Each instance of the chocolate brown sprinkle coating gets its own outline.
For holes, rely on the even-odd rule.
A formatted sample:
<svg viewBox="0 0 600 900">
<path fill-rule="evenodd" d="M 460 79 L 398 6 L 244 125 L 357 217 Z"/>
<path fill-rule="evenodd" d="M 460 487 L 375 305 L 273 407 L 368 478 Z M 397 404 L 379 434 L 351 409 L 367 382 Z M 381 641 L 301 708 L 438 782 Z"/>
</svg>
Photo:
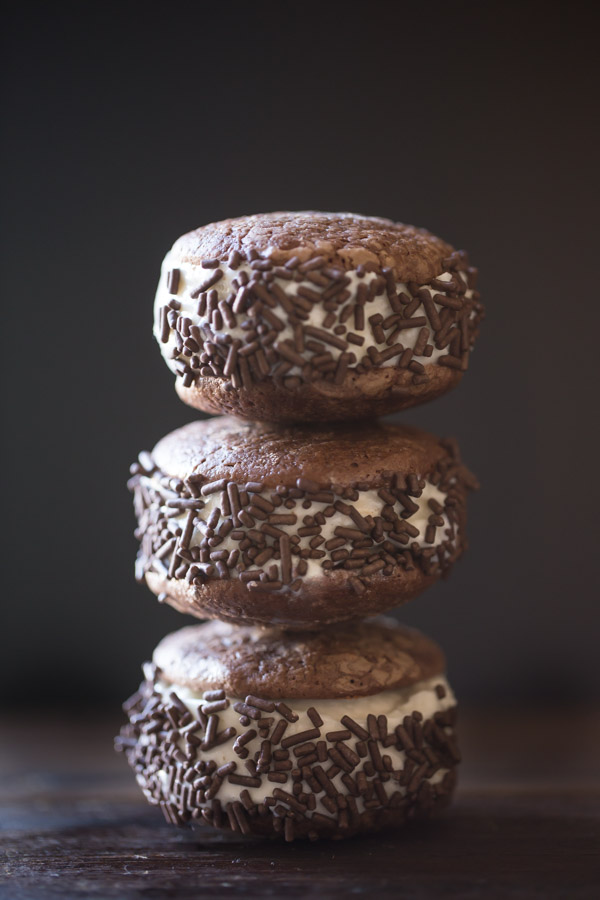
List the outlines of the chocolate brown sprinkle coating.
<svg viewBox="0 0 600 900">
<path fill-rule="evenodd" d="M 124 706 L 129 720 L 115 741 L 116 749 L 124 752 L 148 801 L 161 809 L 167 821 L 178 826 L 199 821 L 245 834 L 280 835 L 288 841 L 298 838 L 340 838 L 402 824 L 412 818 L 429 817 L 449 804 L 456 780 L 456 766 L 460 758 L 454 732 L 457 707 L 449 705 L 425 719 L 417 710 L 404 718 L 408 726 L 419 732 L 418 762 L 403 724 L 383 737 L 380 730 L 368 742 L 368 754 L 349 728 L 323 735 L 319 724 L 308 731 L 318 742 L 304 741 L 306 733 L 283 737 L 287 723 L 277 710 L 259 739 L 255 730 L 237 737 L 231 750 L 246 757 L 247 774 L 242 774 L 235 759 L 219 765 L 209 755 L 208 730 L 218 728 L 218 712 L 206 720 L 200 705 L 194 704 L 194 715 L 173 691 L 165 698 L 161 668 L 145 665 L 146 680 Z M 298 761 L 295 768 L 288 758 L 291 750 Z M 350 718 L 354 732 L 365 731 Z M 228 741 L 237 728 L 230 726 Z M 312 712 L 320 718 L 317 705 Z"/>
<path fill-rule="evenodd" d="M 449 570 L 465 548 L 466 494 L 477 482 L 460 461 L 455 444 L 410 427 L 373 422 L 356 425 L 286 427 L 221 418 L 188 424 L 160 441 L 152 454 L 144 454 L 132 468 L 140 550 L 137 563 L 138 578 L 178 609 L 203 617 L 216 617 L 243 623 L 254 622 L 306 629 L 376 613 L 409 600 Z"/>
<path fill-rule="evenodd" d="M 155 332 L 167 361 L 177 376 L 176 389 L 187 404 L 212 412 L 230 412 L 250 418 L 284 421 L 332 420 L 382 414 L 429 400 L 457 384 L 466 368 L 484 311 L 475 288 L 476 271 L 470 267 L 466 256 L 424 230 L 386 220 L 351 215 L 308 212 L 258 215 L 210 224 L 178 239 L 168 256 L 157 294 Z"/>
</svg>

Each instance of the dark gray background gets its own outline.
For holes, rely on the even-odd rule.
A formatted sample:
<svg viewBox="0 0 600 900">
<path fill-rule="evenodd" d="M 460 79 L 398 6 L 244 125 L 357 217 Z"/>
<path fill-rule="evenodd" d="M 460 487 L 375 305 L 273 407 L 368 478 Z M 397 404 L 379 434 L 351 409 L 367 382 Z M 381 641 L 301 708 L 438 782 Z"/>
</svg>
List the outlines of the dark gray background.
<svg viewBox="0 0 600 900">
<path fill-rule="evenodd" d="M 194 416 L 178 399 L 151 335 L 151 307 L 162 256 L 179 233 L 215 219 L 273 209 L 352 210 L 424 225 L 469 253 L 479 269 L 488 315 L 469 372 L 457 392 L 404 416 L 408 421 L 457 438 L 484 488 L 471 502 L 470 551 L 451 576 L 402 611 L 402 618 L 430 632 L 445 646 L 455 687 L 466 701 L 584 700 L 598 691 L 597 402 L 598 259 L 597 24 L 589 3 L 367 3 L 307 3 L 172 4 L 26 4 L 12 9 L 2 61 L 5 73 L 3 284 L 5 440 L 5 567 L 0 656 L 0 683 L 5 702 L 56 704 L 81 698 L 116 703 L 137 684 L 139 665 L 163 634 L 188 622 L 133 582 L 134 523 L 125 483 L 130 460 L 169 430 Z"/>
</svg>

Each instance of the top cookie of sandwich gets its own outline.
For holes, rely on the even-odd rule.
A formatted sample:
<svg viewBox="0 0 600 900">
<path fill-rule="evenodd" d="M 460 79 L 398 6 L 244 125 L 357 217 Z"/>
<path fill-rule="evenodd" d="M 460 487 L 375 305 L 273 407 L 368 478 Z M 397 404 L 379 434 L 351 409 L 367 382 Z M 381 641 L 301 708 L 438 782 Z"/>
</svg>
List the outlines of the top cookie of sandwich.
<svg viewBox="0 0 600 900">
<path fill-rule="evenodd" d="M 394 688 L 408 687 L 443 673 L 445 661 L 442 651 L 435 642 L 423 634 L 383 617 L 351 625 L 340 625 L 313 633 L 287 632 L 277 628 L 256 628 L 232 625 L 217 621 L 187 627 L 165 637 L 156 648 L 153 658 L 165 681 L 197 691 L 223 689 L 239 698 L 253 693 L 270 698 L 335 698 L 364 696 Z"/>
<path fill-rule="evenodd" d="M 385 414 L 430 400 L 457 384 L 465 370 L 483 312 L 475 286 L 476 273 L 463 253 L 425 230 L 379 218 L 314 212 L 280 212 L 226 220 L 199 228 L 178 239 L 164 261 L 155 304 L 155 334 L 168 365 L 176 375 L 176 388 L 182 400 L 199 409 L 273 421 L 326 421 Z"/>
</svg>

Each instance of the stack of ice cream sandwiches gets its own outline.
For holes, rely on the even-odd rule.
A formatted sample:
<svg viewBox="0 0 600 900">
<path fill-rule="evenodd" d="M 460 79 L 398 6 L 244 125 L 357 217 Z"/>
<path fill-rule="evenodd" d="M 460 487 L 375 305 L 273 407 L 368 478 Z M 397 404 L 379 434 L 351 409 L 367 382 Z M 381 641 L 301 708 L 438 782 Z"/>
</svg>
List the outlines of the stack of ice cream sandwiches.
<svg viewBox="0 0 600 900">
<path fill-rule="evenodd" d="M 155 335 L 184 402 L 218 416 L 193 422 L 168 435 L 134 464 L 130 481 L 138 523 L 137 577 L 162 601 L 206 621 L 166 636 L 144 667 L 144 682 L 125 705 L 129 720 L 117 738 L 147 799 L 173 824 L 204 823 L 242 833 L 313 839 L 346 837 L 434 814 L 450 802 L 460 757 L 455 735 L 456 701 L 446 679 L 443 653 L 431 639 L 378 614 L 409 601 L 448 572 L 466 547 L 466 497 L 477 481 L 460 460 L 457 444 L 412 427 L 374 418 L 430 400 L 457 385 L 465 372 L 483 312 L 467 257 L 427 231 L 380 218 L 304 212 L 255 215 L 207 225 L 181 237 L 165 258 L 155 303 Z"/>
</svg>

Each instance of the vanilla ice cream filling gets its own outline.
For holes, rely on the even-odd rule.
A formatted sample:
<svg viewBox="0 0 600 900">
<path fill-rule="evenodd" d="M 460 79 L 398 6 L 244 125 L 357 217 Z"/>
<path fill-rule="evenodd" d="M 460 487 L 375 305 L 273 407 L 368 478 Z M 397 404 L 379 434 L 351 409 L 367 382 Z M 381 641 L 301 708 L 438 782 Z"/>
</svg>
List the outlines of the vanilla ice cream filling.
<svg viewBox="0 0 600 900">
<path fill-rule="evenodd" d="M 314 724 L 306 713 L 311 707 L 317 710 L 324 724 L 320 726 L 321 738 L 326 740 L 327 733 L 344 730 L 342 720 L 346 715 L 367 731 L 367 716 L 387 716 L 388 734 L 403 723 L 403 718 L 419 711 L 424 721 L 455 706 L 456 700 L 445 676 L 440 675 L 404 688 L 398 688 L 363 697 L 327 699 L 291 699 L 283 700 L 299 717 L 296 722 L 289 722 L 285 731 L 286 738 L 313 728 Z M 198 720 L 198 713 L 208 701 L 192 689 L 158 680 L 154 688 L 166 704 L 171 703 L 170 696 L 174 692 L 194 718 Z M 240 774 L 247 774 L 242 761 L 233 749 L 235 734 L 229 741 L 211 749 L 198 751 L 198 759 L 213 760 L 219 766 L 234 761 Z M 219 731 L 230 726 L 236 729 L 237 736 L 247 729 L 240 725 L 240 715 L 233 708 L 240 698 L 228 697 L 229 705 L 219 712 Z M 251 800 L 257 804 L 263 802 L 278 786 L 263 776 L 261 786 L 248 788 Z M 219 789 L 218 797 L 222 805 L 239 799 L 240 786 L 228 783 L 226 778 Z M 381 751 L 390 757 L 393 770 L 402 770 L 406 762 L 406 753 L 392 744 Z M 177 804 L 179 798 L 169 789 L 169 774 L 163 768 L 156 773 L 167 801 Z M 244 744 L 251 760 L 261 749 L 262 737 L 258 736 Z M 406 794 L 406 790 L 393 778 L 382 784 L 388 796 L 398 791 Z M 331 779 L 337 790 L 342 794 L 348 793 L 340 772 Z M 433 785 L 442 780 L 449 768 L 439 768 L 427 780 Z M 317 797 L 316 811 L 329 815 L 328 811 Z M 356 797 L 359 813 L 364 810 L 363 797 Z M 141 787 L 145 790 L 145 777 L 141 774 L 137 776 Z M 141 734 L 140 742 L 147 742 L 149 738 Z M 185 742 L 181 738 L 180 749 L 185 750 Z"/>
<path fill-rule="evenodd" d="M 178 351 L 174 330 L 170 329 L 166 343 L 161 340 L 161 310 L 175 297 L 180 305 L 179 315 L 189 318 L 191 324 L 199 327 L 210 326 L 209 318 L 198 315 L 198 299 L 191 296 L 206 280 L 211 270 L 175 259 L 170 251 L 163 262 L 154 308 L 154 334 L 161 348 L 162 354 L 171 370 L 176 373 L 178 360 L 190 359 Z M 375 347 L 383 352 L 387 346 L 386 342 L 377 342 L 368 321 L 370 317 L 379 314 L 385 319 L 394 313 L 385 292 L 375 296 L 365 304 L 365 327 L 357 330 L 349 321 L 347 330 L 362 338 L 362 346 L 348 345 L 346 351 L 332 346 L 326 347 L 334 360 L 338 360 L 342 353 L 352 353 L 356 360 L 350 365 L 355 365 L 368 347 Z M 209 289 L 216 292 L 219 300 L 224 300 L 237 290 L 233 282 L 244 271 L 250 279 L 257 274 L 248 264 L 241 264 L 238 269 L 232 270 L 222 263 L 223 276 Z M 366 272 L 362 277 L 353 270 L 344 273 L 349 282 L 344 289 L 355 295 L 360 283 L 368 285 L 379 276 L 377 272 Z M 315 292 L 315 284 L 310 280 L 291 281 L 274 276 L 273 282 L 286 292 L 294 292 L 303 287 Z M 302 323 L 324 329 L 327 312 L 319 302 L 315 302 L 308 313 L 308 319 Z M 397 339 L 405 349 L 414 350 L 423 325 L 402 330 Z M 450 355 L 450 347 L 439 349 L 434 346 L 429 356 L 414 354 L 414 359 L 425 365 L 436 363 L 443 355 Z M 246 333 L 240 324 L 247 316 L 241 315 L 235 327 L 225 327 L 223 333 L 244 343 Z M 436 282 L 450 282 L 455 278 L 460 278 L 466 286 L 468 281 L 466 272 L 460 271 L 453 273 L 442 273 L 437 277 Z M 285 327 L 278 335 L 279 342 L 294 339 L 293 327 L 284 317 Z M 179 281 L 176 295 L 169 290 L 169 273 L 175 268 L 179 270 Z M 425 317 L 431 335 L 435 331 L 424 307 L 419 305 L 412 317 Z M 429 290 L 438 313 L 444 308 L 434 301 L 436 294 L 444 294 L 438 286 L 422 285 Z M 383 367 L 398 366 L 398 356 L 382 361 L 379 365 Z M 399 282 L 396 286 L 397 292 L 410 294 L 407 284 Z M 294 364 L 287 374 L 294 375 L 300 373 L 300 368 Z M 473 297 L 473 290 L 467 289 L 464 296 L 467 301 Z"/>
<path fill-rule="evenodd" d="M 427 479 L 420 497 L 411 496 L 411 500 L 419 509 L 403 519 L 418 531 L 418 535 L 411 536 L 406 546 L 399 543 L 386 531 L 382 540 L 388 540 L 397 545 L 400 550 L 416 541 L 422 549 L 437 548 L 456 537 L 455 527 L 449 520 L 445 507 L 447 494 Z M 356 529 L 356 525 L 349 516 L 337 510 L 332 512 L 332 504 L 327 502 L 312 501 L 309 509 L 303 509 L 302 501 L 297 501 L 294 509 L 279 507 L 275 512 L 296 513 L 297 524 L 278 524 L 276 528 L 290 535 L 297 535 L 304 516 L 309 515 L 313 517 L 322 512 L 325 521 L 320 527 L 320 536 L 323 540 L 318 550 L 325 550 L 325 555 L 320 559 L 306 558 L 307 569 L 303 579 L 313 579 L 323 575 L 322 563 L 331 558 L 331 553 L 325 549 L 325 543 L 336 537 L 336 528 Z M 220 492 L 203 497 L 204 506 L 196 515 L 189 546 L 194 547 L 200 546 L 206 538 L 210 517 L 222 502 Z M 377 490 L 358 491 L 358 500 L 348 502 L 364 517 L 381 515 L 384 502 L 379 496 Z M 432 512 L 429 501 L 436 501 L 445 510 L 440 514 L 443 524 L 435 528 L 435 539 L 431 542 L 426 541 L 426 532 Z M 173 510 L 166 505 L 160 506 L 159 513 L 169 517 L 170 530 L 185 529 L 187 513 L 173 515 Z M 151 495 L 161 496 L 162 487 L 156 475 L 141 476 L 141 482 Z M 238 548 L 240 543 L 227 534 L 218 545 L 219 550 L 232 551 Z M 310 549 L 315 535 L 300 536 L 299 550 Z M 265 534 L 265 546 L 278 547 L 277 540 Z M 342 545 L 337 545 L 336 550 L 351 549 L 352 545 L 349 539 Z M 239 577 L 239 570 L 233 567 L 229 571 L 231 577 Z M 400 514 L 402 507 L 398 501 L 393 510 Z M 242 525 L 235 530 L 249 530 Z M 372 551 L 378 551 L 376 542 Z"/>
</svg>

